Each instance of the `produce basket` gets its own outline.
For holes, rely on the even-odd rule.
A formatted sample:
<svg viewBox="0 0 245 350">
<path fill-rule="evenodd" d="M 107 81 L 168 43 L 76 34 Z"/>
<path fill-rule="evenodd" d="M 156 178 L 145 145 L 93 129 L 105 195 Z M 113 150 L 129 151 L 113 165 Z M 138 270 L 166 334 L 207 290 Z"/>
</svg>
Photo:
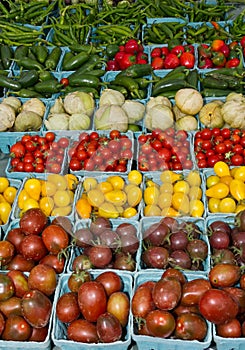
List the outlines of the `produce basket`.
<svg viewBox="0 0 245 350">
<path fill-rule="evenodd" d="M 210 247 L 206 231 L 206 227 L 204 218 L 182 217 L 176 219 L 179 224 L 189 222 L 187 223 L 192 223 L 196 225 L 200 231 L 200 239 L 207 244 L 208 253 L 206 258 L 203 262 L 202 267 L 203 269 L 190 270 L 184 269 L 189 275 L 197 273 L 202 275 L 206 275 L 210 269 Z M 153 268 L 147 268 L 142 260 L 142 254 L 144 250 L 143 244 L 144 245 L 142 237 L 143 237 L 145 231 L 152 225 L 161 221 L 162 217 L 145 217 L 140 220 L 140 227 L 141 237 L 140 244 L 141 242 L 140 250 L 140 254 L 137 255 L 139 270 L 140 271 L 151 274 L 159 269 Z M 192 236 L 190 231 L 190 237 Z M 190 238 L 191 242 L 192 238 Z"/>
<path fill-rule="evenodd" d="M 73 341 L 67 339 L 66 325 L 59 321 L 55 313 L 53 320 L 52 334 L 51 335 L 53 343 L 60 349 L 65 350 L 75 350 L 79 349 L 83 350 L 87 349 L 92 350 L 101 349 L 105 347 L 109 349 L 114 349 L 125 350 L 130 344 L 131 342 L 130 327 L 131 329 L 130 320 L 126 328 L 126 332 L 125 336 L 122 340 L 111 343 L 104 343 L 92 344 L 81 343 Z M 70 291 L 67 285 L 68 277 L 69 279 L 70 274 L 65 274 L 60 278 L 58 286 L 55 293 L 54 302 L 54 308 L 55 308 L 59 297 L 65 293 Z M 122 280 L 123 284 L 123 292 L 127 293 L 129 297 L 131 297 L 132 291 L 132 278 L 130 275 L 120 271 L 120 276 Z M 94 279 L 104 271 L 95 270 L 90 272 Z"/>
<path fill-rule="evenodd" d="M 132 319 L 131 324 L 132 328 L 131 330 L 132 334 L 132 338 L 136 343 L 139 350 L 150 350 L 148 349 L 160 350 L 166 348 L 169 350 L 179 350 L 185 347 L 191 350 L 195 350 L 199 349 L 202 350 L 207 348 L 210 346 L 212 339 L 212 327 L 211 322 L 207 321 L 208 330 L 204 341 L 190 340 L 173 339 L 167 338 L 161 338 L 143 335 L 137 335 L 135 327 L 133 320 L 133 316 L 131 312 L 131 317 Z M 158 281 L 161 277 L 164 271 L 153 272 L 150 274 L 141 271 L 136 273 L 134 282 L 133 295 L 134 295 L 136 288 L 143 283 L 149 281 Z M 198 274 L 200 273 L 191 274 L 185 272 L 184 274 L 189 282 L 197 278 L 201 278 L 208 279 L 203 275 Z"/>
<path fill-rule="evenodd" d="M 69 261 L 67 267 L 67 273 L 71 273 L 73 272 L 72 265 L 76 257 L 84 253 L 82 248 L 80 248 L 76 246 L 74 246 L 71 251 L 71 253 Z M 117 269 L 113 269 L 113 272 L 114 271 L 120 275 L 121 273 L 122 272 L 127 274 L 128 273 L 133 275 L 138 270 L 140 259 L 140 250 L 139 247 L 136 253 L 133 258 L 135 262 L 135 267 L 134 271 L 121 270 Z M 74 232 L 82 228 L 89 228 L 91 223 L 91 219 L 85 220 L 81 220 L 81 218 L 78 222 L 77 220 L 74 227 Z M 136 228 L 137 232 L 137 236 L 139 240 L 139 244 L 141 244 L 141 240 L 140 225 L 138 221 L 134 220 L 127 220 L 127 223 L 131 224 Z M 120 219 L 116 220 L 111 219 L 110 221 L 112 226 L 112 230 L 115 231 L 117 227 L 121 224 L 125 223 L 125 220 Z"/>
</svg>

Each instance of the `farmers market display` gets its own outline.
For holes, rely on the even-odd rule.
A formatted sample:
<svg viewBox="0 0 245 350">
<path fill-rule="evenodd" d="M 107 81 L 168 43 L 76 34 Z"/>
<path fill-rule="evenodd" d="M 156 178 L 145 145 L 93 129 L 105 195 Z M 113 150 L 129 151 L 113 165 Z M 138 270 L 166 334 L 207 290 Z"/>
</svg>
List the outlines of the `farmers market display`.
<svg viewBox="0 0 245 350">
<path fill-rule="evenodd" d="M 190 349 L 240 350 L 245 347 L 245 122 L 244 114 L 245 98 L 245 13 L 243 9 L 236 14 L 238 3 L 170 0 L 158 1 L 139 0 L 135 1 L 9 0 L 0 2 L 0 149 L 7 161 L 0 180 L 0 348 L 33 349 L 97 349 L 102 347 L 145 350 L 165 348 L 178 350 L 184 346 Z"/>
</svg>

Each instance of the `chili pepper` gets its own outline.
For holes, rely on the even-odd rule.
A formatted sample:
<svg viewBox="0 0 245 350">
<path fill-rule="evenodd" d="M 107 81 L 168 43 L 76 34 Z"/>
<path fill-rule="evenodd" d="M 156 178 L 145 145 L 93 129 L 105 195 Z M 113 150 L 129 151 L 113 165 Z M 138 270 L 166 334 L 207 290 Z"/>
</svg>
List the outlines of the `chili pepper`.
<svg viewBox="0 0 245 350">
<path fill-rule="evenodd" d="M 221 46 L 220 51 L 221 52 L 225 55 L 226 58 L 229 56 L 230 52 L 229 46 L 227 44 L 223 44 L 225 45 Z"/>
<path fill-rule="evenodd" d="M 195 61 L 195 57 L 192 53 L 188 52 L 183 52 L 181 56 L 180 57 L 180 65 L 182 65 L 189 69 L 192 69 L 194 67 Z"/>
<path fill-rule="evenodd" d="M 216 67 L 224 67 L 226 63 L 226 59 L 225 55 L 221 52 L 215 52 L 214 51 L 213 56 L 211 59 L 213 63 Z"/>
<path fill-rule="evenodd" d="M 16 81 L 12 78 L 4 75 L 0 75 L 0 87 L 2 87 L 13 90 L 14 91 L 18 91 L 22 88 L 21 87 L 20 83 Z"/>
<path fill-rule="evenodd" d="M 225 45 L 225 42 L 222 40 L 218 39 L 214 39 L 211 44 L 211 50 L 214 51 L 220 51 L 221 47 Z"/>
<path fill-rule="evenodd" d="M 23 71 L 21 72 L 19 77 L 18 82 L 21 86 L 23 88 L 31 87 L 32 86 L 37 83 L 39 79 L 39 75 L 37 71 L 35 70 L 30 70 L 26 71 Z"/>
<path fill-rule="evenodd" d="M 50 53 L 49 54 L 45 62 L 45 67 L 50 70 L 54 70 L 56 69 L 61 56 L 61 54 L 62 52 L 60 47 L 54 47 Z"/>
<path fill-rule="evenodd" d="M 120 69 L 119 65 L 115 59 L 113 60 L 109 60 L 107 61 L 106 70 L 109 71 L 116 71 L 120 70 Z"/>
<path fill-rule="evenodd" d="M 119 61 L 119 65 L 120 69 L 122 69 L 123 70 L 136 63 L 136 56 L 132 54 L 124 52 L 123 55 L 122 59 Z"/>
<path fill-rule="evenodd" d="M 239 65 L 240 61 L 238 58 L 231 58 L 233 59 L 229 59 L 226 63 L 225 66 L 226 68 L 230 68 L 237 67 Z"/>
<path fill-rule="evenodd" d="M 4 69 L 8 70 L 9 69 L 12 62 L 13 56 L 13 52 L 12 48 L 8 45 L 1 45 L 0 48 L 0 55 L 1 59 Z"/>
<path fill-rule="evenodd" d="M 36 97 L 39 98 L 43 98 L 44 96 L 36 91 L 34 90 L 23 88 L 18 91 L 11 91 L 11 95 L 13 94 L 14 95 L 24 98 L 32 98 Z M 6 94 L 10 95 L 8 94 L 10 94 L 10 92 Z"/>
<path fill-rule="evenodd" d="M 212 58 L 206 57 L 201 57 L 199 58 L 198 67 L 201 69 L 213 68 L 214 65 L 212 60 L 210 59 Z"/>
<path fill-rule="evenodd" d="M 198 48 L 198 53 L 200 58 L 210 58 L 212 56 L 211 47 L 205 44 L 201 44 Z"/>
<path fill-rule="evenodd" d="M 171 50 L 170 52 L 178 56 L 179 58 L 181 55 L 185 50 L 185 49 L 183 45 L 176 45 L 178 46 L 174 46 Z"/>
<path fill-rule="evenodd" d="M 124 51 L 127 53 L 133 54 L 134 55 L 138 53 L 139 47 L 138 41 L 134 39 L 130 39 L 125 43 L 124 47 Z"/>
<path fill-rule="evenodd" d="M 245 36 L 243 36 L 240 41 L 241 46 L 244 48 L 245 46 Z"/>
<path fill-rule="evenodd" d="M 165 58 L 164 63 L 164 68 L 167 69 L 172 69 L 178 67 L 180 65 L 180 61 L 177 55 L 174 54 L 170 52 Z"/>
<path fill-rule="evenodd" d="M 151 63 L 151 65 L 154 70 L 163 69 L 164 67 L 164 59 L 160 57 L 154 57 Z"/>
</svg>

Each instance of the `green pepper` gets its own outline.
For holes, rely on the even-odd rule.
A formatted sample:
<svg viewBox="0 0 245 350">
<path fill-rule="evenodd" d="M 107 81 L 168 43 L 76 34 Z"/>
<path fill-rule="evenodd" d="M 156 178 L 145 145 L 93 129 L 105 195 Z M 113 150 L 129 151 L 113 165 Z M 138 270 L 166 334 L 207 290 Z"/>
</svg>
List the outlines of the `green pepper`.
<svg viewBox="0 0 245 350">
<path fill-rule="evenodd" d="M 171 51 L 172 48 L 176 46 L 181 45 L 181 41 L 178 39 L 174 39 L 176 38 L 169 40 L 168 43 L 168 49 Z"/>
<path fill-rule="evenodd" d="M 217 67 L 222 67 L 224 66 L 226 62 L 226 58 L 224 54 L 221 52 L 214 52 L 213 55 L 212 60 L 213 64 Z"/>
<path fill-rule="evenodd" d="M 106 54 L 109 59 L 113 59 L 115 55 L 119 50 L 119 45 L 115 44 L 108 44 L 106 47 Z"/>
</svg>

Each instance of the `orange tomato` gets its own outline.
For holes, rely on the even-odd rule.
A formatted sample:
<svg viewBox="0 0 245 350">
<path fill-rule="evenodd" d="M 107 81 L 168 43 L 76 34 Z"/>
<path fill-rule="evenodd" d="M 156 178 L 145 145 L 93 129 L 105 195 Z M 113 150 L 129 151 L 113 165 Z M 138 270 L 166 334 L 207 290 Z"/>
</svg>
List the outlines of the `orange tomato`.
<svg viewBox="0 0 245 350">
<path fill-rule="evenodd" d="M 89 203 L 87 199 L 88 198 L 80 198 L 76 203 L 76 210 L 80 218 L 86 219 L 90 218 L 91 213 L 92 211 L 92 207 Z"/>
</svg>

